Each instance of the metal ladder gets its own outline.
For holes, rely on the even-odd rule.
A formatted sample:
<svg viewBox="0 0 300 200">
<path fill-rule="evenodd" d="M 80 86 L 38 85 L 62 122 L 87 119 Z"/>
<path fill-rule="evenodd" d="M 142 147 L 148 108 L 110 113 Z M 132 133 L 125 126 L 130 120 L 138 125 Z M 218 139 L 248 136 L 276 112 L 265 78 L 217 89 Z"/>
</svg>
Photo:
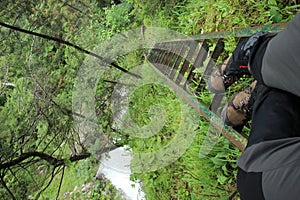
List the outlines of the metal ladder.
<svg viewBox="0 0 300 200">
<path fill-rule="evenodd" d="M 227 31 L 212 33 L 191 36 L 183 39 L 177 39 L 156 43 L 147 56 L 148 61 L 153 64 L 158 71 L 170 81 L 187 93 L 186 94 L 190 93 L 188 89 L 190 85 L 193 85 L 193 93 L 197 95 L 205 91 L 206 84 L 205 77 L 209 76 L 217 64 L 215 64 L 224 51 L 224 38 L 229 37 L 233 37 L 240 42 L 254 33 L 259 31 L 278 32 L 286 27 L 286 23 L 276 23 L 278 24 L 267 25 L 248 28 L 237 29 L 232 31 Z M 212 99 L 210 106 L 199 106 L 187 99 L 184 100 L 195 108 L 203 117 L 209 121 L 211 120 L 212 116 L 215 116 L 218 109 L 225 94 L 215 94 Z M 221 125 L 216 123 L 212 123 L 223 135 L 239 149 L 242 151 L 247 143 L 247 139 L 239 133 L 230 128 L 225 125 Z M 201 76 L 199 73 L 195 73 L 195 69 L 201 70 Z M 182 91 L 180 92 L 174 88 L 183 98 Z M 204 62 L 206 63 L 205 67 L 203 66 Z"/>
</svg>

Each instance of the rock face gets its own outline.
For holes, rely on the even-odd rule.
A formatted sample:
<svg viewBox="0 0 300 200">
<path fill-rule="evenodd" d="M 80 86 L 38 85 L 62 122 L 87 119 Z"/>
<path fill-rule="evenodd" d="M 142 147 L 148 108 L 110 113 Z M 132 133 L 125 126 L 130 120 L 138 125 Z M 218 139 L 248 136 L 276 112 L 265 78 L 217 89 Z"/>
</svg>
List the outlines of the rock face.
<svg viewBox="0 0 300 200">
<path fill-rule="evenodd" d="M 125 194 L 123 199 L 130 200 L 145 200 L 145 198 L 141 188 L 141 184 L 138 182 L 134 182 L 130 180 L 130 173 L 131 175 L 130 167 L 130 163 L 132 159 L 131 155 L 126 151 L 124 147 L 120 147 L 109 152 L 108 156 L 103 156 L 100 166 L 97 173 L 96 177 L 100 179 L 103 176 L 110 180 L 112 184 L 117 188 L 115 189 L 121 190 Z"/>
</svg>

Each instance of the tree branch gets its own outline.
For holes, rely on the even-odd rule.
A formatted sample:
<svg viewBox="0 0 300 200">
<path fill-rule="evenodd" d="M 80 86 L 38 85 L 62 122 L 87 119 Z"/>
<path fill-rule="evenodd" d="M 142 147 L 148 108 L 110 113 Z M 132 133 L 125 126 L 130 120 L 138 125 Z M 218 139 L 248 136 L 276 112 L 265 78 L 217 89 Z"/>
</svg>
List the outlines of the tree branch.
<svg viewBox="0 0 300 200">
<path fill-rule="evenodd" d="M 65 168 L 65 166 L 63 166 L 62 173 L 59 185 L 57 194 L 56 199 L 57 200 L 59 199 L 59 196 L 62 184 L 64 176 Z"/>
<path fill-rule="evenodd" d="M 42 38 L 60 43 L 65 45 L 70 46 L 84 53 L 92 56 L 116 68 L 137 78 L 142 78 L 140 75 L 130 72 L 116 64 L 116 63 L 106 59 L 105 58 L 100 56 L 81 47 L 67 41 L 63 40 L 59 38 L 54 37 L 47 35 L 27 30 L 17 27 L 1 22 L 0 21 L 0 25 L 7 28 L 18 31 L 24 33 L 37 36 Z"/>
<path fill-rule="evenodd" d="M 55 170 L 58 168 L 53 168 L 52 170 L 51 177 L 46 186 L 38 192 L 35 199 L 38 200 L 40 196 L 42 193 L 43 192 L 49 187 L 54 178 L 56 174 L 55 175 Z"/>
<path fill-rule="evenodd" d="M 0 180 L 2 185 L 10 195 L 13 200 L 16 200 L 16 198 L 12 192 L 8 187 L 5 181 L 4 180 L 3 176 L 1 174 Z"/>
<path fill-rule="evenodd" d="M 30 152 L 24 153 L 17 158 L 8 162 L 2 163 L 0 163 L 0 169 L 5 169 L 19 164 L 25 160 L 32 157 L 37 157 L 43 160 L 47 161 L 47 162 L 55 167 L 57 167 L 65 164 L 67 160 L 65 159 L 58 159 L 45 153 L 41 152 L 33 151 L 35 152 Z M 83 153 L 81 154 L 70 157 L 72 158 L 68 159 L 72 162 L 78 161 L 90 157 L 90 153 Z"/>
</svg>

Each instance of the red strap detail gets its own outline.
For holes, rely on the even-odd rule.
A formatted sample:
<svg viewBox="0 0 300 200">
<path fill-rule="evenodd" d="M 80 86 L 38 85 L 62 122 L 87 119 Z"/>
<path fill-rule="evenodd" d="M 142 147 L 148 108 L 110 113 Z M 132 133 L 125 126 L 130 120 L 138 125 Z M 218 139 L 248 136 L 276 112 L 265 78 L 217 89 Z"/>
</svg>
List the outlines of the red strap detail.
<svg viewBox="0 0 300 200">
<path fill-rule="evenodd" d="M 240 69 L 247 69 L 249 67 L 247 66 L 240 66 Z"/>
</svg>

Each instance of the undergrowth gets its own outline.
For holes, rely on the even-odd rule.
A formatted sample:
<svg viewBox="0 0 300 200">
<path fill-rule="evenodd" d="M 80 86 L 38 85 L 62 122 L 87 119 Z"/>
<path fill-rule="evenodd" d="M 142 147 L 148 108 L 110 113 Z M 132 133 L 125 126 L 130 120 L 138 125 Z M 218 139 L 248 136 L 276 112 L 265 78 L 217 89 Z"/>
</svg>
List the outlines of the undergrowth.
<svg viewBox="0 0 300 200">
<path fill-rule="evenodd" d="M 149 133 L 156 133 L 142 138 L 113 129 L 113 114 L 110 107 L 112 92 L 116 83 L 123 74 L 106 71 L 101 80 L 97 89 L 95 98 L 97 102 L 96 109 L 100 129 L 120 146 L 128 145 L 134 156 L 134 160 L 139 162 L 138 155 L 155 152 L 168 146 L 172 141 L 176 141 L 171 152 L 166 156 L 160 155 L 161 160 L 174 156 L 176 159 L 169 161 L 167 165 L 160 166 L 156 163 L 156 169 L 134 172 L 131 178 L 141 180 L 147 200 L 168 199 L 223 199 L 236 198 L 236 160 L 240 154 L 238 149 L 211 127 L 209 123 L 199 115 L 194 115 L 194 110 L 186 105 L 182 105 L 182 101 L 169 87 L 165 87 L 160 84 L 149 83 L 137 88 L 129 97 L 129 115 L 138 128 L 143 128 L 155 121 L 160 127 L 150 127 Z M 90 14 L 75 8 L 87 18 L 76 32 L 60 32 L 64 29 L 74 29 L 73 25 L 65 23 L 66 17 L 80 19 L 79 15 L 73 15 L 69 13 L 61 15 L 63 24 L 52 23 L 50 15 L 57 16 L 63 9 L 53 12 L 45 9 L 43 4 L 38 7 L 32 7 L 34 21 L 38 20 L 43 25 L 47 19 L 47 30 L 58 30 L 59 36 L 87 49 L 92 49 L 102 42 L 119 33 L 126 39 L 127 35 L 122 34 L 125 30 L 140 28 L 143 24 L 146 28 L 151 26 L 171 29 L 186 35 L 190 35 L 227 30 L 228 31 L 238 28 L 289 21 L 300 8 L 296 0 L 263 0 L 259 2 L 252 0 L 155 0 L 151 1 L 141 0 L 122 0 L 120 1 L 96 1 L 100 4 L 108 6 L 104 8 L 90 3 Z M 64 110 L 64 105 L 72 109 L 72 91 L 77 69 L 83 62 L 84 56 L 69 47 L 65 49 L 63 53 L 53 45 L 47 42 L 37 49 L 32 48 L 31 44 L 23 47 L 26 37 L 22 38 L 14 32 L 17 45 L 10 50 L 11 40 L 3 40 L 9 51 L 20 50 L 21 56 L 11 62 L 11 69 L 19 81 L 23 70 L 27 70 L 22 60 L 32 64 L 42 78 L 43 87 L 49 89 L 46 94 L 37 90 L 37 109 L 44 115 L 43 111 L 49 111 L 49 116 L 44 119 L 55 119 L 52 124 L 59 123 L 56 130 L 48 128 L 48 124 L 43 121 L 37 127 L 25 128 L 29 124 L 26 120 L 19 124 L 15 121 L 13 114 L 7 115 L 7 113 L 17 113 L 20 119 L 32 116 L 32 124 L 36 124 L 34 109 L 30 107 L 32 98 L 27 91 L 21 91 L 22 96 L 16 93 L 11 93 L 7 96 L 14 95 L 25 102 L 26 111 L 20 112 L 19 108 L 13 100 L 6 102 L 6 97 L 0 97 L 0 104 L 10 109 L 2 115 L 2 121 L 7 123 L 7 127 L 13 127 L 18 124 L 22 137 L 17 137 L 16 142 L 32 130 L 35 134 L 43 133 L 46 139 L 49 132 L 53 132 L 53 141 L 70 123 L 69 110 Z M 54 170 L 53 174 L 42 166 L 36 170 L 37 174 L 28 178 L 26 173 L 21 175 L 21 179 L 28 180 L 39 176 L 48 188 L 41 194 L 40 199 L 116 199 L 120 196 L 108 180 L 97 181 L 94 176 L 98 166 L 95 162 L 81 161 L 76 164 L 68 163 L 64 166 Z M 116 59 L 117 64 L 127 69 L 137 68 L 142 64 L 144 52 L 135 51 Z M 69 158 L 69 149 L 61 149 L 62 144 L 76 142 L 68 140 L 70 130 L 57 149 L 56 143 L 44 142 L 39 148 L 51 144 L 51 151 L 56 152 L 58 149 Z M 230 55 L 238 42 L 233 38 L 225 38 L 225 51 L 218 63 Z M 207 108 L 213 97 L 206 87 L 196 98 Z M 248 85 L 249 81 L 242 81 L 232 86 L 228 96 Z M 7 176 L 13 178 L 9 184 L 24 196 L 28 193 L 13 183 L 14 179 L 13 172 Z M 15 18 L 6 16 L 21 26 L 22 12 L 18 12 Z M 88 193 L 83 194 L 81 190 L 83 184 L 93 183 Z M 24 22 L 30 30 L 39 31 L 27 18 Z M 107 48 L 108 53 L 122 47 L 112 45 Z M 51 54 L 61 55 L 62 60 L 50 59 Z M 43 40 L 31 39 L 37 45 L 44 44 Z M 27 52 L 40 51 L 36 58 L 34 53 L 28 57 Z M 153 156 L 144 162 L 154 162 L 158 160 Z M 46 15 L 40 15 L 35 9 L 41 9 Z M 181 122 L 187 120 L 189 126 L 183 127 Z M 37 190 L 27 186 L 25 180 L 22 185 L 32 189 L 35 194 Z M 5 59 L 0 59 L 3 66 L 7 65 Z M 47 178 L 42 177 L 43 171 L 49 174 Z M 62 107 L 56 107 L 56 100 L 61 103 Z M 9 9 L 7 13 L 11 14 L 17 9 Z M 62 93 L 52 92 L 52 86 L 57 92 L 62 89 Z M 48 99 L 48 94 L 54 95 L 52 100 Z M 29 148 L 35 148 L 35 140 Z M 39 104 L 46 109 L 40 111 Z M 58 7 L 58 2 L 50 1 Z M 48 104 L 55 107 L 49 110 Z M 9 135 L 13 135 L 8 131 L 2 128 Z M 96 143 L 102 138 L 95 138 Z M 185 149 L 178 152 L 181 146 Z M 88 80 L 92 85 L 94 80 Z M 18 4 L 12 3 L 13 8 Z M 57 111 L 59 118 L 55 117 Z M 51 60 L 50 66 L 47 59 Z M 19 148 L 19 143 L 14 144 Z M 245 128 L 246 133 L 250 130 Z M 42 50 L 44 47 L 47 53 Z"/>
<path fill-rule="evenodd" d="M 143 188 L 148 200 L 167 199 L 238 199 L 236 187 L 236 176 L 237 170 L 236 160 L 242 153 L 225 138 L 212 129 L 207 121 L 200 116 L 198 119 L 198 128 L 192 143 L 182 155 L 175 161 L 169 165 L 154 171 L 133 174 L 132 179 L 140 179 L 144 184 Z M 292 18 L 299 8 L 295 1 L 287 1 L 265 0 L 258 2 L 250 0 L 240 0 L 202 1 L 192 0 L 170 1 L 154 1 L 128 0 L 128 2 L 133 3 L 133 9 L 131 13 L 134 17 L 134 21 L 133 26 L 156 26 L 169 28 L 188 35 L 220 31 L 224 30 L 228 31 L 240 28 L 287 21 Z M 150 122 L 149 114 L 149 110 L 151 106 L 161 102 L 167 113 L 167 121 L 161 132 L 154 137 L 139 139 L 128 136 L 127 141 L 132 148 L 133 152 L 147 151 L 149 152 L 157 150 L 172 140 L 178 128 L 178 103 L 173 93 L 165 88 L 155 85 L 150 84 L 136 90 L 131 97 L 131 108 L 132 117 L 139 126 L 144 126 Z M 225 38 L 225 53 L 221 59 L 228 57 L 235 47 L 237 42 L 234 38 Z M 231 88 L 228 92 L 229 96 L 242 89 L 252 81 L 246 78 L 235 84 Z M 213 95 L 206 90 L 197 96 L 198 100 L 208 107 Z M 215 139 L 210 146 L 206 146 L 209 150 L 207 155 L 203 156 L 201 152 L 204 142 L 209 134 Z M 245 134 L 248 134 L 249 126 L 244 129 Z"/>
<path fill-rule="evenodd" d="M 235 192 L 236 159 L 241 153 L 231 143 L 219 135 L 216 130 L 212 128 L 208 122 L 199 115 L 197 118 L 197 128 L 194 133 L 193 141 L 186 149 L 178 159 L 166 166 L 157 169 L 155 171 L 136 173 L 132 175 L 132 179 L 137 179 L 143 182 L 146 198 L 150 200 L 159 199 L 225 199 Z M 131 118 L 141 127 L 150 123 L 149 118 L 151 107 L 158 104 L 162 106 L 166 113 L 166 123 L 155 136 L 144 138 L 136 138 L 129 136 L 128 143 L 132 149 L 134 154 L 138 153 L 153 152 L 154 155 L 157 151 L 170 143 L 178 132 L 182 112 L 180 109 L 179 99 L 170 89 L 154 84 L 148 84 L 135 91 L 131 96 L 130 106 Z"/>
</svg>

